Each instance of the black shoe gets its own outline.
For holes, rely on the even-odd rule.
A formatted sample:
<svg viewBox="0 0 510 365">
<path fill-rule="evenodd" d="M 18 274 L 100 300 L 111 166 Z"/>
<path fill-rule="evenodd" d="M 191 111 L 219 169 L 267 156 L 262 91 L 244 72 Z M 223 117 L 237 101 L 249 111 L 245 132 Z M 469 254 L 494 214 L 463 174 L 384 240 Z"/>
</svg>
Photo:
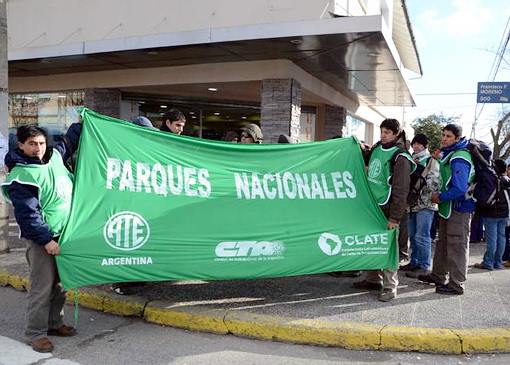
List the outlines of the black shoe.
<svg viewBox="0 0 510 365">
<path fill-rule="evenodd" d="M 440 281 L 430 274 L 425 274 L 427 275 L 421 274 L 423 275 L 418 275 L 418 280 L 429 284 L 433 284 L 437 286 L 441 286 L 446 284 L 445 283 Z"/>
<path fill-rule="evenodd" d="M 417 268 L 419 268 L 419 266 L 412 265 L 411 263 L 405 265 L 400 267 L 399 270 L 402 271 L 412 271 Z"/>
<path fill-rule="evenodd" d="M 429 270 L 425 270 L 419 267 L 416 267 L 416 268 L 410 271 L 407 271 L 405 274 L 406 277 L 413 278 L 417 278 L 420 276 L 426 276 L 431 274 L 431 271 Z"/>
<path fill-rule="evenodd" d="M 365 280 L 361 280 L 363 281 L 354 282 L 352 285 L 352 287 L 356 289 L 369 290 L 375 290 L 380 291 L 384 288 L 383 287 L 382 283 L 375 283 L 369 282 Z"/>
<path fill-rule="evenodd" d="M 336 271 L 338 272 L 334 272 L 326 273 L 329 275 L 335 277 L 358 277 L 362 275 L 362 271 Z"/>
<path fill-rule="evenodd" d="M 464 291 L 463 289 L 458 289 L 451 287 L 447 285 L 436 286 L 436 293 L 446 295 L 463 295 Z"/>
</svg>

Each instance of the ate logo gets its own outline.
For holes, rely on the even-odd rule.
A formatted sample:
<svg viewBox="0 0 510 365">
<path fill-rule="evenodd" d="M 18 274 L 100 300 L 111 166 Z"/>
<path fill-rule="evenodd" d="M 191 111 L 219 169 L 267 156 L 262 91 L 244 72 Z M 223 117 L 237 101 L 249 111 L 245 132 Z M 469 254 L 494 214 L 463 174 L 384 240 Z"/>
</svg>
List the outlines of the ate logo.
<svg viewBox="0 0 510 365">
<path fill-rule="evenodd" d="M 106 243 L 113 248 L 119 250 L 128 251 L 135 250 L 143 246 L 149 238 L 150 234 L 150 228 L 148 223 L 140 214 L 128 211 L 124 211 L 116 214 L 109 218 L 104 227 L 104 231 L 103 232 Z"/>
<path fill-rule="evenodd" d="M 368 176 L 371 178 L 375 178 L 379 176 L 381 172 L 382 168 L 382 166 L 381 161 L 377 158 L 375 158 L 372 162 L 371 160 L 368 170 Z"/>
</svg>

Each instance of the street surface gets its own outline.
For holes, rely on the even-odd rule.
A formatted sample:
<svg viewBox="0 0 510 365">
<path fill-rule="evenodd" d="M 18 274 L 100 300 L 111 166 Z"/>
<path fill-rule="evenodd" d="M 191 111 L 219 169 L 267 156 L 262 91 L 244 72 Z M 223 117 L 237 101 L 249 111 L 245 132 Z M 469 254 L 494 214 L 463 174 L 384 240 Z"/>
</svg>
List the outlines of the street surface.
<svg viewBox="0 0 510 365">
<path fill-rule="evenodd" d="M 106 364 L 110 365 L 149 364 L 153 365 L 166 364 L 190 365 L 237 364 L 275 364 L 279 365 L 344 364 L 477 364 L 505 365 L 510 364 L 510 354 L 459 356 L 449 356 L 414 353 L 400 353 L 369 351 L 353 351 L 313 346 L 304 346 L 239 338 L 234 336 L 197 333 L 149 324 L 139 319 L 121 317 L 92 311 L 80 308 L 79 312 L 78 335 L 72 338 L 53 338 L 56 349 L 52 354 L 42 354 L 34 352 L 24 343 L 23 330 L 26 301 L 26 293 L 17 291 L 8 287 L 0 287 L 0 307 L 2 311 L 0 318 L 0 365 L 17 365 L 34 364 L 41 365 Z M 72 324 L 73 308 L 66 305 L 67 323 Z"/>
</svg>

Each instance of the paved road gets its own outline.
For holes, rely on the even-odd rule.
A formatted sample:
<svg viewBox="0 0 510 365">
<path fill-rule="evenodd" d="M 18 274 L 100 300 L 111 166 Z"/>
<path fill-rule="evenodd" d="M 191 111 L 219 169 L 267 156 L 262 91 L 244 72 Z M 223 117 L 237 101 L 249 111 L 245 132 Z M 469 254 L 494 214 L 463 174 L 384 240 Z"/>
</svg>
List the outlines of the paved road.
<svg viewBox="0 0 510 365">
<path fill-rule="evenodd" d="M 295 365 L 328 364 L 476 364 L 506 365 L 510 363 L 510 354 L 465 356 L 448 356 L 411 353 L 400 353 L 364 351 L 352 351 L 312 346 L 301 346 L 281 343 L 260 341 L 227 336 L 196 333 L 148 324 L 138 319 L 122 317 L 80 309 L 79 314 L 79 334 L 72 338 L 55 340 L 56 349 L 53 354 L 40 354 L 33 351 L 24 343 L 23 332 L 24 310 L 26 303 L 26 294 L 10 288 L 0 287 L 0 365 L 13 365 L 36 364 L 40 365 L 103 364 L 115 365 L 144 364 L 199 364 L 204 365 L 215 364 L 291 364 Z M 72 316 L 72 307 L 66 307 L 68 317 Z"/>
</svg>

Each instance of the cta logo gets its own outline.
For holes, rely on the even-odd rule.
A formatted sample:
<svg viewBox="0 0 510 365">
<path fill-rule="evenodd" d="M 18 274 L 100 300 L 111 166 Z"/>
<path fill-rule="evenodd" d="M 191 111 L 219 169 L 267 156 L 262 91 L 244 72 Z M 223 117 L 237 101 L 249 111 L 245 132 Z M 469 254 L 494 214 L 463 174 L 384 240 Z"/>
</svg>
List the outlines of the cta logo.
<svg viewBox="0 0 510 365">
<path fill-rule="evenodd" d="M 331 233 L 322 233 L 318 240 L 319 247 L 326 255 L 331 256 L 337 255 L 342 249 L 342 242 L 340 238 L 336 235 Z"/>
<path fill-rule="evenodd" d="M 282 242 L 278 241 L 226 241 L 218 244 L 215 249 L 216 256 L 222 258 L 245 257 L 251 257 L 253 258 L 267 256 L 279 256 L 283 254 L 284 246 Z"/>
<path fill-rule="evenodd" d="M 150 236 L 150 228 L 146 220 L 142 216 L 137 213 L 126 211 L 115 214 L 109 218 L 104 227 L 103 233 L 106 243 L 111 247 L 118 250 L 128 251 L 135 250 L 143 246 Z"/>
</svg>

